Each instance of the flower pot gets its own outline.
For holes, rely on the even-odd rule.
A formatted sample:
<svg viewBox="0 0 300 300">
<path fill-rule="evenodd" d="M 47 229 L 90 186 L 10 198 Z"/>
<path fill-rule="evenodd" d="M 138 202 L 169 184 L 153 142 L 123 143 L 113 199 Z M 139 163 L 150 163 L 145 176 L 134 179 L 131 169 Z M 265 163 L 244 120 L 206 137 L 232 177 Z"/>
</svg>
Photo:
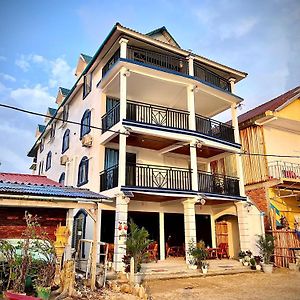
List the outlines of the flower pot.
<svg viewBox="0 0 300 300">
<path fill-rule="evenodd" d="M 134 283 L 136 284 L 140 284 L 142 280 L 142 274 L 138 272 L 139 273 L 134 273 Z"/>
<path fill-rule="evenodd" d="M 38 287 L 36 288 L 37 296 L 43 300 L 48 300 L 50 297 L 51 291 L 51 287 Z"/>
<path fill-rule="evenodd" d="M 261 265 L 256 265 L 256 270 L 261 271 Z"/>
<path fill-rule="evenodd" d="M 245 261 L 243 263 L 244 266 L 249 266 L 249 262 Z"/>
<path fill-rule="evenodd" d="M 188 264 L 188 269 L 195 270 L 197 269 L 197 265 L 194 265 Z"/>
<path fill-rule="evenodd" d="M 208 268 L 206 268 L 202 267 L 201 270 L 202 268 L 202 273 L 205 274 L 209 273 L 208 272 Z"/>
<path fill-rule="evenodd" d="M 242 264 L 243 260 L 242 258 L 241 258 L 239 258 L 239 262 L 241 262 Z"/>
<path fill-rule="evenodd" d="M 262 264 L 262 268 L 264 272 L 269 274 L 272 273 L 273 269 L 273 264 Z"/>
</svg>

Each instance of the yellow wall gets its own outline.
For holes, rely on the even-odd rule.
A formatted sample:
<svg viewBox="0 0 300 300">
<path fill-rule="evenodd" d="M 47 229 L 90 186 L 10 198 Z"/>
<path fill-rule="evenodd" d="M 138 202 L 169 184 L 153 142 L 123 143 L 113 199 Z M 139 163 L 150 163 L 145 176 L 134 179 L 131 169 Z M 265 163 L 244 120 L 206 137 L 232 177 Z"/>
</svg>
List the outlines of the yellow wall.
<svg viewBox="0 0 300 300">
<path fill-rule="evenodd" d="M 289 119 L 293 120 L 300 121 L 300 98 L 291 103 L 276 114 L 276 115 L 280 117 Z"/>
</svg>

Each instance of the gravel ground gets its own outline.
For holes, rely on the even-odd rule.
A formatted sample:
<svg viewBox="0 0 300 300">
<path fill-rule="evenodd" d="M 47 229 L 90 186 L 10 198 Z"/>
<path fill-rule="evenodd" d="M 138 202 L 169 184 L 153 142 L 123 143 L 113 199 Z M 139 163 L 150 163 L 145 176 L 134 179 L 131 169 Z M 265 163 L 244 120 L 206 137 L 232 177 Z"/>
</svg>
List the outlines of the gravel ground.
<svg viewBox="0 0 300 300">
<path fill-rule="evenodd" d="M 298 272 L 282 269 L 277 269 L 273 274 L 257 273 L 250 273 L 230 275 L 214 276 L 203 278 L 196 278 L 153 281 L 146 283 L 147 290 L 153 300 L 170 299 L 179 299 L 190 300 L 195 299 L 199 300 L 204 299 L 216 299 L 220 300 L 245 299 L 282 300 L 300 300 L 300 272 Z"/>
</svg>

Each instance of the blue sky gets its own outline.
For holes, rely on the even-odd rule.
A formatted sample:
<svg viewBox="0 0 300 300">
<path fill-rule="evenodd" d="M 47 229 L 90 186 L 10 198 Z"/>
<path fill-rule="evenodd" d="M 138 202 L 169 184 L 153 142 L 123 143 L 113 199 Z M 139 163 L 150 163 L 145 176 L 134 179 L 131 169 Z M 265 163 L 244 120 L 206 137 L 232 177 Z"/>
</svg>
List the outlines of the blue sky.
<svg viewBox="0 0 300 300">
<path fill-rule="evenodd" d="M 247 79 L 237 85 L 236 93 L 245 99 L 241 113 L 292 88 L 298 86 L 300 81 L 300 2 L 296 0 L 232 1 L 228 0 L 202 1 L 173 1 L 169 0 L 157 1 L 92 1 L 88 0 L 56 1 L 32 1 L 2 0 L 0 14 L 0 102 L 19 106 L 45 113 L 48 106 L 53 106 L 58 86 L 71 87 L 74 82 L 74 70 L 80 52 L 93 55 L 116 22 L 143 33 L 165 25 L 173 36 L 182 47 L 222 63 L 249 73 Z M 36 124 L 44 122 L 41 118 L 25 115 L 0 108 L 0 172 L 27 172 L 31 161 L 26 155 L 35 140 L 34 136 Z"/>
</svg>

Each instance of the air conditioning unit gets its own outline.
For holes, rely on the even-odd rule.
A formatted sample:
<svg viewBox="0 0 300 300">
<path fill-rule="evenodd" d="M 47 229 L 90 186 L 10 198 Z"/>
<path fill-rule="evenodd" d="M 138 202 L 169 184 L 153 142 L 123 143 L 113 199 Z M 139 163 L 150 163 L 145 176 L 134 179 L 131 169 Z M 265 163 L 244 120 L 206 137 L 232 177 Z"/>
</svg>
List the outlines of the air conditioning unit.
<svg viewBox="0 0 300 300">
<path fill-rule="evenodd" d="M 87 147 L 91 147 L 92 145 L 92 136 L 88 134 L 86 136 L 85 134 L 82 138 L 82 146 Z"/>
<path fill-rule="evenodd" d="M 69 157 L 66 155 L 62 155 L 60 159 L 60 164 L 63 165 L 67 165 L 65 164 L 69 161 Z"/>
</svg>

